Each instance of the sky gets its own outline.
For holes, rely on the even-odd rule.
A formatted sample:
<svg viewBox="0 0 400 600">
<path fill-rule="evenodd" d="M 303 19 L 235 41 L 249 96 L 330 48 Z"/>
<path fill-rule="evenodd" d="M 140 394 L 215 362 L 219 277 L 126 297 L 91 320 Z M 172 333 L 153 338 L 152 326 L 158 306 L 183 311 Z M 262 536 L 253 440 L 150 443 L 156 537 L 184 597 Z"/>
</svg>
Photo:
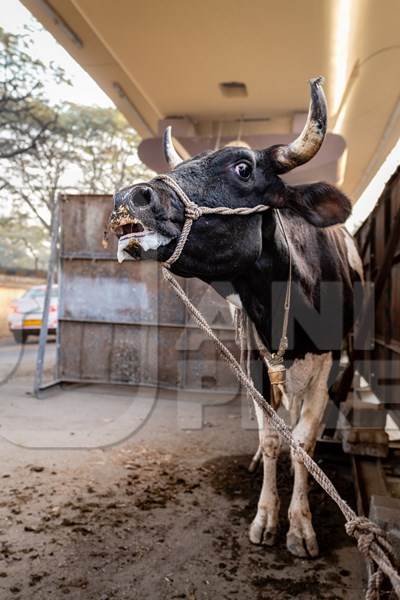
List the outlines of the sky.
<svg viewBox="0 0 400 600">
<path fill-rule="evenodd" d="M 23 5 L 17 0 L 1 0 L 0 27 L 11 33 L 22 33 L 25 25 L 35 28 L 32 36 L 34 43 L 32 49 L 32 55 L 48 65 L 50 56 L 53 62 L 64 69 L 72 85 L 60 84 L 49 81 L 44 82 L 46 94 L 52 103 L 67 101 L 80 104 L 97 105 L 103 107 L 114 107 L 113 103 L 95 82 L 56 41 L 52 35 L 46 31 Z"/>
</svg>

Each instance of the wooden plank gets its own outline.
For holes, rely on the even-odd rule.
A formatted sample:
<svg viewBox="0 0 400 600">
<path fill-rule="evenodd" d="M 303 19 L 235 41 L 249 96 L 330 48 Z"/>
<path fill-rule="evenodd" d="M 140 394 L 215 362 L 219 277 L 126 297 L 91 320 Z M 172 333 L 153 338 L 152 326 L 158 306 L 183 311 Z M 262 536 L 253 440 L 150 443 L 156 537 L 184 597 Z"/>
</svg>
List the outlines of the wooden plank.
<svg viewBox="0 0 400 600">
<path fill-rule="evenodd" d="M 357 503 L 357 514 L 362 515 L 369 515 L 370 501 L 372 495 L 388 496 L 389 494 L 382 466 L 380 459 L 374 459 L 357 456 L 352 456 L 352 463 L 355 486 Z"/>
<path fill-rule="evenodd" d="M 398 252 L 400 237 L 400 169 L 399 167 L 387 184 L 373 212 L 358 232 L 357 237 L 362 249 L 362 259 L 366 267 L 365 272 L 366 279 L 370 281 L 374 280 L 374 295 L 367 300 L 364 306 L 359 325 L 355 334 L 354 345 L 355 351 L 350 353 L 350 362 L 330 395 L 336 406 L 345 401 L 351 388 L 354 371 L 354 360 L 363 360 L 365 368 L 363 374 L 367 378 L 367 373 L 372 371 L 368 367 L 367 362 L 377 358 L 377 351 L 359 351 L 364 345 L 370 330 L 370 316 L 373 311 L 375 315 L 375 327 L 377 336 L 383 338 L 387 345 L 391 344 L 394 335 L 400 337 L 400 333 L 396 333 L 397 322 L 400 311 L 400 296 L 398 292 L 400 287 L 400 272 L 392 268 L 394 259 Z M 378 349 L 379 358 L 382 358 L 382 352 Z"/>
</svg>

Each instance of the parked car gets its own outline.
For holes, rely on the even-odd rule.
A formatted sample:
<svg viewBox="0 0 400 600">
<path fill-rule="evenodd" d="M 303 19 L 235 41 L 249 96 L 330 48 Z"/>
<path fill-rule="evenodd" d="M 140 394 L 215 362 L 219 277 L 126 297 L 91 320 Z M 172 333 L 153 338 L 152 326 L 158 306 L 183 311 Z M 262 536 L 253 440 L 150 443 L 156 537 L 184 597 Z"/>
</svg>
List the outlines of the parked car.
<svg viewBox="0 0 400 600">
<path fill-rule="evenodd" d="M 23 342 L 27 339 L 28 335 L 39 335 L 42 322 L 42 317 L 46 287 L 44 284 L 38 286 L 34 286 L 29 289 L 20 297 L 11 302 L 8 318 L 8 322 L 9 328 L 17 342 Z M 58 315 L 58 286 L 53 286 L 51 294 L 51 301 L 50 305 L 48 330 L 50 334 L 55 334 L 57 329 Z"/>
</svg>

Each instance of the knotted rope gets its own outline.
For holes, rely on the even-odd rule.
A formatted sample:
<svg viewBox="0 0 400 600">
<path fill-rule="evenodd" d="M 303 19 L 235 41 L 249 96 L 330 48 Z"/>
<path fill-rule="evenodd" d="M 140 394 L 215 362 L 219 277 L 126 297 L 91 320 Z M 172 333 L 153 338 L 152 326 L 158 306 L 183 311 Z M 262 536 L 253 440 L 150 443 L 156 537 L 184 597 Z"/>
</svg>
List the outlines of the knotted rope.
<svg viewBox="0 0 400 600">
<path fill-rule="evenodd" d="M 201 330 L 212 340 L 247 393 L 266 415 L 276 430 L 287 443 L 296 459 L 302 462 L 314 479 L 335 502 L 344 516 L 346 521 L 345 528 L 348 535 L 355 538 L 360 552 L 367 562 L 369 569 L 368 585 L 365 598 L 369 600 L 379 600 L 384 576 L 388 578 L 396 595 L 400 600 L 400 575 L 395 566 L 395 558 L 393 549 L 384 531 L 377 525 L 367 518 L 358 516 L 341 497 L 332 482 L 312 458 L 294 438 L 290 429 L 255 387 L 251 378 L 243 369 L 233 355 L 215 334 L 199 310 L 193 305 L 180 285 L 169 269 L 172 263 L 179 258 L 190 231 L 191 226 L 194 220 L 204 214 L 252 214 L 269 208 L 264 206 L 258 206 L 251 209 L 233 209 L 200 207 L 192 202 L 176 182 L 166 174 L 158 177 L 166 182 L 177 194 L 185 206 L 186 220 L 179 240 L 174 252 L 162 268 L 163 276 L 181 300 Z"/>
<path fill-rule="evenodd" d="M 163 181 L 176 192 L 177 195 L 184 205 L 185 209 L 185 222 L 179 239 L 176 247 L 171 257 L 163 264 L 169 268 L 173 263 L 177 261 L 181 253 L 189 235 L 193 222 L 203 215 L 209 214 L 232 215 L 249 215 L 264 212 L 271 207 L 264 205 L 258 205 L 252 208 L 245 207 L 241 207 L 233 209 L 226 207 L 212 207 L 200 206 L 190 200 L 190 199 L 181 187 L 177 183 L 177 182 L 168 175 L 164 174 L 159 174 L 156 179 Z"/>
</svg>

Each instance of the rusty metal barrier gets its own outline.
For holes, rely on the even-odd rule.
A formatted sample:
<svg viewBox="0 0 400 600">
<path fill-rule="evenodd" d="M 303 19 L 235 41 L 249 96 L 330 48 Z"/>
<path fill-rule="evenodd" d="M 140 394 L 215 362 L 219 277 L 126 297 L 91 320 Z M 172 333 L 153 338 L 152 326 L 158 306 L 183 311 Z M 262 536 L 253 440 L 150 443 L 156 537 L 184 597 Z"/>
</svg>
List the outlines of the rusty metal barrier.
<svg viewBox="0 0 400 600">
<path fill-rule="evenodd" d="M 366 280 L 374 285 L 373 307 L 375 318 L 370 348 L 358 353 L 356 367 L 370 384 L 372 389 L 396 424 L 400 427 L 400 402 L 399 398 L 400 374 L 400 166 L 386 184 L 374 210 L 356 234 L 362 257 Z"/>
<path fill-rule="evenodd" d="M 223 393 L 236 393 L 238 388 L 223 360 L 219 356 L 214 347 L 196 327 L 175 295 L 164 282 L 157 263 L 126 261 L 120 265 L 116 260 L 116 239 L 110 238 L 107 249 L 102 246 L 102 234 L 106 227 L 111 207 L 111 197 L 104 195 L 67 195 L 60 197 L 58 238 L 59 242 L 59 324 L 57 338 L 56 382 L 73 382 L 160 386 L 166 388 Z M 216 292 L 197 279 L 180 279 L 182 286 L 194 298 L 225 343 L 236 355 L 235 335 L 231 317 L 227 304 Z M 43 386 L 40 371 L 37 377 L 39 391 Z"/>
</svg>

